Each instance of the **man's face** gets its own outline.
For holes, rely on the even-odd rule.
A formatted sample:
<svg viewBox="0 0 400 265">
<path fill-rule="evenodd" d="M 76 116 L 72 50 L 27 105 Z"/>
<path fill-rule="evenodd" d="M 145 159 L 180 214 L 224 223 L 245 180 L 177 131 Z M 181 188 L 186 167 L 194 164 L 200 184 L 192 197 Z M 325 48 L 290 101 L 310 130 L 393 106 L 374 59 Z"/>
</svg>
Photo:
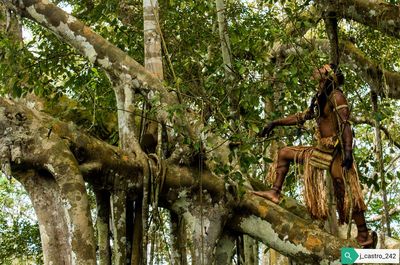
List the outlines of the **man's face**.
<svg viewBox="0 0 400 265">
<path fill-rule="evenodd" d="M 331 66 L 327 64 L 319 68 L 315 69 L 311 77 L 312 80 L 317 80 L 319 81 L 318 90 L 319 91 L 321 90 L 325 81 L 329 75 L 329 72 L 332 71 Z"/>
</svg>

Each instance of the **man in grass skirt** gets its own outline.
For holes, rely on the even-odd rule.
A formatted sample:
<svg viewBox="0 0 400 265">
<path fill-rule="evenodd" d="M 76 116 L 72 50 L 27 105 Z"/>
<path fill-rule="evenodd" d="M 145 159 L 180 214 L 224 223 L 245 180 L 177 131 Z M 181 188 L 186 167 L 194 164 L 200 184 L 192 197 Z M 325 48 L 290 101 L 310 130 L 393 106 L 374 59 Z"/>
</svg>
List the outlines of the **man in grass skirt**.
<svg viewBox="0 0 400 265">
<path fill-rule="evenodd" d="M 313 147 L 305 146 L 288 146 L 279 150 L 277 158 L 268 174 L 273 183 L 272 189 L 265 191 L 254 192 L 254 194 L 265 198 L 275 203 L 279 202 L 282 187 L 289 168 L 290 163 L 302 164 L 304 169 L 304 196 L 307 207 L 313 218 L 320 219 L 326 219 L 328 215 L 326 192 L 324 177 L 324 171 L 328 169 L 333 181 L 340 224 L 348 223 L 350 215 L 355 222 L 358 230 L 357 241 L 363 248 L 375 248 L 377 239 L 376 233 L 368 230 L 365 219 L 364 212 L 366 210 L 356 168 L 353 162 L 352 146 L 353 140 L 351 125 L 349 121 L 350 111 L 346 98 L 340 88 L 344 81 L 344 77 L 339 69 L 334 64 L 327 64 L 313 72 L 312 78 L 319 81 L 317 94 L 313 98 L 309 107 L 306 111 L 270 122 L 259 135 L 264 136 L 269 136 L 275 126 L 303 125 L 306 120 L 315 119 L 317 124 L 316 132 L 317 146 Z"/>
</svg>

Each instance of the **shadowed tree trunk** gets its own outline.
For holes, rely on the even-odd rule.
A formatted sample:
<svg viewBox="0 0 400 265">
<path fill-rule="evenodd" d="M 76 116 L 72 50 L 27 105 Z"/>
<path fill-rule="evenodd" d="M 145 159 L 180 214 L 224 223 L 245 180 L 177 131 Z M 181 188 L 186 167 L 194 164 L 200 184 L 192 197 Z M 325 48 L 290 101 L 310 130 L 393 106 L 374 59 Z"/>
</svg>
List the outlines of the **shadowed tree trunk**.
<svg viewBox="0 0 400 265">
<path fill-rule="evenodd" d="M 171 217 L 171 224 L 172 244 L 173 242 L 172 250 L 172 254 L 173 264 L 180 265 L 186 265 L 188 264 L 187 257 L 187 237 L 185 220 L 180 216 L 172 212 L 170 213 Z"/>
<path fill-rule="evenodd" d="M 237 236 L 228 229 L 225 229 L 218 242 L 216 250 L 216 259 L 215 257 L 216 264 L 221 265 L 231 265 L 232 263 L 232 257 L 234 256 L 236 247 L 236 242 Z"/>
<path fill-rule="evenodd" d="M 110 226 L 109 228 L 110 220 L 110 195 L 108 191 L 104 190 L 95 190 L 97 210 L 97 217 L 96 221 L 97 231 L 98 251 L 99 261 L 99 265 L 111 265 L 111 259 L 110 236 Z"/>
</svg>

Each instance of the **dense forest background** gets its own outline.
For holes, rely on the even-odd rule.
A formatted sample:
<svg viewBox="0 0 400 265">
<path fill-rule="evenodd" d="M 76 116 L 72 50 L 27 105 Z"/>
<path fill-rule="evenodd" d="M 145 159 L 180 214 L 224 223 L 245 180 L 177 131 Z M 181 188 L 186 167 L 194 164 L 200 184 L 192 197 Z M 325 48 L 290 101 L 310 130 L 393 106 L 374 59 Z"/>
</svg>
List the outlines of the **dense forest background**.
<svg viewBox="0 0 400 265">
<path fill-rule="evenodd" d="M 170 105 L 166 110 L 167 121 L 165 133 L 176 141 L 158 145 L 162 153 L 174 153 L 176 142 L 189 146 L 175 163 L 187 165 L 195 172 L 202 172 L 209 169 L 227 183 L 236 183 L 238 197 L 259 184 L 269 185 L 265 177 L 279 145 L 313 145 L 313 125 L 310 121 L 305 126 L 278 129 L 270 139 L 256 137 L 268 121 L 304 110 L 315 92 L 316 83 L 309 79 L 313 69 L 331 61 L 331 43 L 327 34 L 325 4 L 310 0 L 288 1 L 246 1 L 226 0 L 224 10 L 218 10 L 215 1 L 191 1 L 159 0 L 157 30 L 161 37 L 163 84 L 169 92 L 179 97 L 179 104 Z M 369 226 L 378 232 L 381 240 L 388 238 L 400 239 L 400 124 L 400 93 L 400 40 L 399 1 L 347 1 L 327 1 L 338 18 L 340 66 L 346 79 L 343 89 L 351 105 L 355 144 L 354 152 L 368 209 L 366 215 Z M 43 112 L 53 117 L 55 121 L 72 122 L 77 125 L 77 129 L 102 141 L 123 148 L 117 114 L 120 109 L 114 91 L 116 84 L 102 65 L 89 59 L 82 52 L 66 43 L 65 36 L 58 36 L 38 23 L 20 7 L 12 7 L 9 1 L 2 1 L 0 21 L 0 92 L 2 97 L 20 100 L 34 98 L 41 103 Z M 38 222 L 29 197 L 24 188 L 2 162 L 4 171 L 0 179 L 0 264 L 13 264 L 17 259 L 22 264 L 43 264 L 43 256 Z M 143 2 L 133 0 L 113 1 L 52 1 L 92 28 L 97 33 L 142 65 L 145 63 L 143 19 Z M 156 211 L 158 204 L 152 204 L 148 212 L 148 229 L 146 233 L 149 244 L 149 257 L 151 264 L 171 264 L 173 250 L 171 233 L 174 220 L 165 206 Z M 143 133 L 146 122 L 157 120 L 157 108 L 148 107 L 161 99 L 147 97 L 150 90 L 136 93 L 134 102 L 129 110 L 132 114 L 138 141 L 143 143 Z M 180 136 L 185 128 L 176 124 L 172 116 L 188 112 L 197 115 L 202 124 L 196 134 L 199 142 Z M 294 167 L 289 174 L 284 190 L 286 196 L 302 201 L 302 183 L 298 171 Z M 251 263 L 248 255 L 245 264 L 263 264 L 270 251 L 259 243 L 254 243 L 252 255 L 258 258 Z M 87 181 L 86 186 L 93 222 L 97 221 L 96 200 L 96 185 Z M 246 259 L 239 246 L 248 245 L 243 237 L 235 242 L 234 263 Z M 196 244 L 191 244 L 190 235 L 186 235 L 185 244 L 189 259 L 194 259 Z M 352 5 L 366 5 L 369 10 L 350 10 Z M 224 15 L 222 26 L 218 16 L 221 11 Z M 214 155 L 213 150 L 226 149 Z M 192 127 L 200 127 L 194 121 Z M 53 125 L 49 124 L 49 136 Z"/>
</svg>

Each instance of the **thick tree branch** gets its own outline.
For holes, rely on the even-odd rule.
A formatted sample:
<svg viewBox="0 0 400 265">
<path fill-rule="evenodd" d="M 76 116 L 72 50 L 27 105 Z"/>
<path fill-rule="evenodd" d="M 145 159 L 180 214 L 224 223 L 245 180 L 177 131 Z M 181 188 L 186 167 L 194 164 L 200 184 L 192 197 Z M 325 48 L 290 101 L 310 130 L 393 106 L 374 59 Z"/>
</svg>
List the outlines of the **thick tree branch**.
<svg viewBox="0 0 400 265">
<path fill-rule="evenodd" d="M 274 249 L 298 262 L 316 264 L 320 264 L 326 261 L 335 262 L 339 264 L 340 254 L 340 248 L 344 246 L 356 247 L 357 243 L 353 240 L 345 240 L 337 238 L 327 233 L 320 229 L 314 224 L 288 212 L 271 202 L 252 195 L 245 195 L 240 204 L 241 208 L 230 223 L 233 229 L 249 235 L 263 242 Z"/>
<path fill-rule="evenodd" d="M 355 71 L 361 72 L 366 81 L 371 84 L 372 88 L 379 94 L 384 94 L 391 98 L 398 99 L 400 98 L 400 73 L 388 71 L 384 69 L 379 65 L 371 60 L 361 51 L 352 43 L 348 41 L 342 41 L 341 44 L 343 51 L 342 56 L 345 61 L 349 63 Z"/>
<path fill-rule="evenodd" d="M 360 73 L 363 78 L 370 84 L 373 90 L 377 93 L 381 95 L 383 94 L 390 98 L 396 99 L 400 99 L 400 73 L 396 72 L 392 72 L 384 69 L 381 66 L 374 62 L 369 58 L 350 41 L 341 41 L 339 45 L 341 53 L 341 59 L 345 62 L 356 72 Z M 327 41 L 323 40 L 317 40 L 313 43 L 321 50 L 327 52 L 329 51 L 329 46 Z"/>
<path fill-rule="evenodd" d="M 344 18 L 352 20 L 371 27 L 396 38 L 400 38 L 400 10 L 398 6 L 393 4 L 390 4 L 385 1 L 379 0 L 370 1 L 362 0 L 337 0 L 338 9 L 338 15 Z"/>
<path fill-rule="evenodd" d="M 396 215 L 394 214 L 400 213 L 400 205 L 396 206 L 396 207 L 391 209 L 388 214 L 390 215 L 388 216 Z M 382 215 L 377 215 L 373 216 L 369 219 L 368 218 L 367 222 L 374 222 L 382 220 Z"/>
<path fill-rule="evenodd" d="M 352 117 L 351 120 L 354 124 L 367 124 L 373 127 L 374 126 L 374 122 L 372 119 L 356 117 Z M 382 125 L 379 126 L 379 127 L 384 133 L 390 142 L 392 142 L 396 147 L 400 149 L 400 143 L 394 140 L 390 133 L 388 129 Z"/>
<path fill-rule="evenodd" d="M 361 75 L 371 86 L 377 93 L 381 95 L 383 94 L 390 98 L 396 99 L 400 99 L 400 73 L 386 70 L 374 62 L 370 59 L 350 41 L 341 41 L 339 45 L 342 63 L 343 61 L 355 71 L 361 74 Z M 329 54 L 330 50 L 329 42 L 326 40 L 309 40 L 304 43 L 304 47 L 293 48 L 293 45 L 280 45 L 274 48 L 273 52 L 271 52 L 271 58 L 284 58 L 291 54 L 297 55 L 300 53 L 304 52 L 303 48 L 312 50 L 317 48 Z"/>
</svg>

